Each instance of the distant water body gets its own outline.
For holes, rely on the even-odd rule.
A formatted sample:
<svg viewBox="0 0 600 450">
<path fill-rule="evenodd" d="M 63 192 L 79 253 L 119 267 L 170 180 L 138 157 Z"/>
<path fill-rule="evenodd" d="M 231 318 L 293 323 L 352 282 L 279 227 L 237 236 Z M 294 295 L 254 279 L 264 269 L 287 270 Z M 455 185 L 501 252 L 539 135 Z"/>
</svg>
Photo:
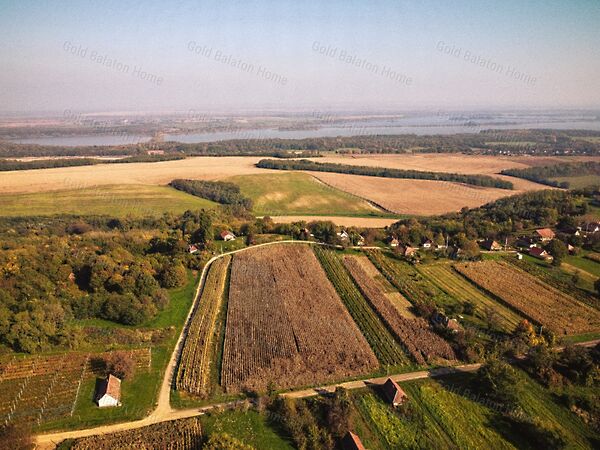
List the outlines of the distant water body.
<svg viewBox="0 0 600 450">
<path fill-rule="evenodd" d="M 164 134 L 164 141 L 175 141 L 185 143 L 200 143 L 239 139 L 269 139 L 273 138 L 290 139 L 367 135 L 400 135 L 405 134 L 428 135 L 445 135 L 463 133 L 476 133 L 488 129 L 574 129 L 600 131 L 600 120 L 589 118 L 554 118 L 529 116 L 489 117 L 482 119 L 466 117 L 451 118 L 435 116 L 413 117 L 390 120 L 375 120 L 348 122 L 339 125 L 323 126 L 319 128 L 289 130 L 273 129 L 246 129 L 184 134 Z M 14 142 L 30 144 L 66 146 L 99 146 L 133 144 L 149 141 L 150 136 L 126 135 L 95 135 L 86 136 L 44 137 L 15 140 Z"/>
</svg>

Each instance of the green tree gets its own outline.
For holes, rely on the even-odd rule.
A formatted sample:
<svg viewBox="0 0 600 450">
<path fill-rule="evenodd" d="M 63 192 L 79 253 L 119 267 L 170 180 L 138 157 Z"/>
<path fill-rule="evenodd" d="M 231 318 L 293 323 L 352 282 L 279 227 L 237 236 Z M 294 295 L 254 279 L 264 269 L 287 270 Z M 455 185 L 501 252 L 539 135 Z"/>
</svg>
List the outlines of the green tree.
<svg viewBox="0 0 600 450">
<path fill-rule="evenodd" d="M 554 239 L 549 243 L 547 244 L 545 249 L 553 256 L 553 264 L 559 266 L 561 265 L 563 259 L 567 256 L 568 252 L 567 246 L 563 242 L 558 239 Z"/>
<path fill-rule="evenodd" d="M 170 288 L 179 287 L 185 285 L 187 281 L 187 272 L 184 266 L 179 262 L 175 262 L 166 265 L 160 275 L 160 285 L 165 288 Z"/>
</svg>

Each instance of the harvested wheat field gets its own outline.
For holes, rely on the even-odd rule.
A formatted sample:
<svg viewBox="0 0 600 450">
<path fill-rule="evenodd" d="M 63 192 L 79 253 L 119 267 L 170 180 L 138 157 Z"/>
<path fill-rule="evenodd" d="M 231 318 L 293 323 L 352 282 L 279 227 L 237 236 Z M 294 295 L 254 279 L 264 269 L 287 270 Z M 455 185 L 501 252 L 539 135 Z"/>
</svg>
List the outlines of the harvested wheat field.
<svg viewBox="0 0 600 450">
<path fill-rule="evenodd" d="M 249 388 L 263 390 L 273 382 L 279 389 L 334 381 L 370 372 L 378 367 L 377 359 L 326 276 L 310 247 L 298 244 L 255 249 L 237 254 L 232 263 L 227 320 L 222 369 L 222 385 L 229 393 Z"/>
<path fill-rule="evenodd" d="M 564 335 L 585 333 L 600 329 L 600 312 L 555 289 L 523 271 L 516 268 L 505 262 L 493 261 L 484 261 L 473 263 L 462 263 L 455 266 L 457 271 L 513 308 L 521 312 L 535 322 L 544 325 L 557 334 Z"/>
<path fill-rule="evenodd" d="M 202 179 L 213 180 L 238 175 L 262 173 L 271 173 L 271 170 L 255 168 L 255 164 L 262 158 L 258 157 L 192 157 L 182 160 L 178 160 L 148 163 L 108 164 L 97 165 L 2 172 L 0 179 L 0 193 L 26 193 L 56 190 L 73 190 L 108 185 L 136 184 L 165 185 L 177 178 Z"/>
<path fill-rule="evenodd" d="M 302 221 L 308 222 L 315 221 L 331 221 L 337 225 L 346 227 L 377 228 L 383 228 L 392 224 L 398 221 L 398 218 L 361 217 L 341 216 L 307 216 L 301 215 L 299 216 L 272 216 L 271 219 L 276 223 L 290 223 Z"/>
<path fill-rule="evenodd" d="M 322 158 L 314 159 L 315 161 L 368 166 L 384 167 L 411 170 L 416 170 L 440 172 L 450 172 L 468 174 L 483 174 L 490 175 L 498 173 L 503 169 L 516 168 L 525 168 L 533 166 L 548 165 L 583 160 L 598 160 L 598 157 L 566 157 L 550 156 L 546 157 L 534 156 L 499 156 L 473 155 L 446 153 L 442 154 L 432 153 L 419 153 L 415 154 L 378 154 L 344 155 L 327 156 Z"/>
<path fill-rule="evenodd" d="M 329 185 L 367 199 L 388 210 L 398 214 L 434 215 L 457 211 L 466 206 L 471 207 L 477 207 L 500 198 L 521 193 L 521 191 L 479 187 L 463 184 L 440 181 L 397 179 L 319 172 L 309 172 L 313 175 Z"/>
</svg>

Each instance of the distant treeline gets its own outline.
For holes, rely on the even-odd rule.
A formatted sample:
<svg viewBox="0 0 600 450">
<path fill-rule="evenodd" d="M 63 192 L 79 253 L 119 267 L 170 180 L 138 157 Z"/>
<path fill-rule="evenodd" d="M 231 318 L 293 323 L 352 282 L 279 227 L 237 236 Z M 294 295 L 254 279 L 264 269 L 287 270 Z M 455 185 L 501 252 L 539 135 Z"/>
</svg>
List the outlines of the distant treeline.
<svg viewBox="0 0 600 450">
<path fill-rule="evenodd" d="M 320 151 L 333 151 L 343 153 L 457 153 L 503 155 L 600 155 L 599 132 L 576 130 L 484 130 L 479 132 L 450 135 L 378 135 L 292 139 L 242 139 L 214 142 L 192 143 L 167 142 L 161 143 L 154 142 L 115 146 L 96 146 L 66 147 L 0 142 L 0 157 L 51 156 L 78 156 L 82 157 L 97 156 L 136 155 L 145 154 L 150 150 L 160 150 L 166 153 L 179 153 L 188 156 L 258 156 L 283 158 L 310 157 L 319 156 Z"/>
<path fill-rule="evenodd" d="M 510 182 L 484 175 L 471 175 L 452 173 L 433 172 L 412 170 L 407 170 L 377 167 L 358 166 L 332 163 L 320 163 L 308 160 L 272 160 L 264 159 L 255 164 L 260 168 L 284 170 L 300 170 L 329 172 L 387 178 L 416 179 L 455 182 L 477 186 L 498 188 L 505 189 L 513 189 L 513 184 Z"/>
<path fill-rule="evenodd" d="M 218 203 L 228 205 L 240 206 L 248 210 L 252 210 L 252 200 L 242 195 L 238 186 L 229 182 L 196 180 L 177 179 L 168 183 L 171 187 L 198 197 L 204 198 Z"/>
<path fill-rule="evenodd" d="M 92 158 L 71 158 L 45 159 L 29 161 L 24 161 L 9 159 L 0 159 L 0 171 L 11 171 L 37 169 L 83 166 L 102 164 L 119 164 L 126 163 L 157 162 L 184 159 L 185 155 L 175 154 L 166 154 L 164 155 L 141 155 L 111 160 Z"/>
<path fill-rule="evenodd" d="M 592 175 L 596 175 L 600 176 L 600 162 L 586 161 L 585 162 L 565 163 L 547 166 L 524 168 L 526 169 L 504 169 L 501 173 L 505 175 L 512 176 L 555 187 L 566 188 L 570 188 L 570 183 L 566 181 L 561 182 L 551 179 L 561 177 L 572 177 Z M 597 183 L 600 184 L 600 178 Z"/>
</svg>

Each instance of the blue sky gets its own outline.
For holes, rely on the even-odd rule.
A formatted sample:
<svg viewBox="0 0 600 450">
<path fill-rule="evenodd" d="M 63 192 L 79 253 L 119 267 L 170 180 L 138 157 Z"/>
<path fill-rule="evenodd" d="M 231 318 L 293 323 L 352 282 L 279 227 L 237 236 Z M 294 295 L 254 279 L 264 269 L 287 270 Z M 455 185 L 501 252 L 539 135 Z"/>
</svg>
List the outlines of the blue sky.
<svg viewBox="0 0 600 450">
<path fill-rule="evenodd" d="M 457 109 L 470 108 L 577 107 L 600 108 L 600 2 L 596 0 L 554 1 L 345 1 L 99 1 L 0 1 L 0 111 L 60 111 L 64 109 L 106 111 L 224 110 L 299 109 Z"/>
</svg>

